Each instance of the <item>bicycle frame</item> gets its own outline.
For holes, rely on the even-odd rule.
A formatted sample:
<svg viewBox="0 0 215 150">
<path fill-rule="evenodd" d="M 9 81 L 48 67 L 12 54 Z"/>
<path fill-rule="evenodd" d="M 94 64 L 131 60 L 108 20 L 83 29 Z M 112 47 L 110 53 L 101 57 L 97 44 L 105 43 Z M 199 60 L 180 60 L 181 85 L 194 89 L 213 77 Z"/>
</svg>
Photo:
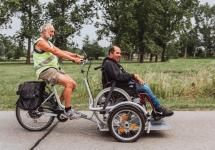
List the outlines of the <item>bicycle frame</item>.
<svg viewBox="0 0 215 150">
<path fill-rule="evenodd" d="M 89 83 L 88 78 L 88 74 L 91 64 L 92 63 L 88 60 L 86 59 L 82 61 L 81 68 L 81 73 L 83 74 L 83 78 L 84 84 L 86 88 L 89 98 L 88 104 L 89 106 L 89 110 L 93 112 L 92 116 L 88 118 L 84 118 L 97 123 L 100 129 L 100 123 L 98 119 L 97 118 L 93 119 L 93 117 L 95 114 L 94 112 L 97 111 L 99 111 L 103 109 L 102 107 L 98 108 L 93 107 L 94 103 L 94 98 L 93 98 Z M 56 88 L 55 85 L 51 84 L 50 86 L 46 86 L 51 94 L 48 96 L 40 106 L 44 104 L 53 97 L 54 97 L 55 101 L 56 99 L 57 104 L 60 109 L 60 110 L 64 110 L 65 108 L 66 107 L 62 104 L 60 99 Z M 42 112 L 43 114 L 51 116 L 55 116 L 59 115 L 57 113 L 43 112 Z M 85 72 L 84 67 L 88 62 L 89 64 L 87 72 Z M 107 107 L 107 109 L 111 109 L 113 107 Z M 37 111 L 39 108 L 38 106 L 38 108 Z"/>
<path fill-rule="evenodd" d="M 48 99 L 47 97 L 41 105 L 48 101 L 53 95 L 56 99 L 56 103 L 57 101 L 58 105 L 61 109 L 65 109 L 65 108 L 64 104 L 63 106 L 58 95 L 56 87 L 54 85 L 50 85 L 52 86 L 52 90 L 48 89 L 53 92 L 48 96 Z"/>
<path fill-rule="evenodd" d="M 81 72 L 83 76 L 83 80 L 89 97 L 88 100 L 88 108 L 92 112 L 91 116 L 86 115 L 81 112 L 76 112 L 80 114 L 80 118 L 86 119 L 96 123 L 100 131 L 109 131 L 113 136 L 116 140 L 123 142 L 132 142 L 137 140 L 144 131 L 144 130 L 148 133 L 152 130 L 168 130 L 169 126 L 162 120 L 158 120 L 151 115 L 146 109 L 145 103 L 147 100 L 150 102 L 149 98 L 145 93 L 140 93 L 139 97 L 131 94 L 127 91 L 121 88 L 115 87 L 113 83 L 113 85 L 105 88 L 100 91 L 94 99 L 89 82 L 88 75 L 91 65 L 91 61 L 85 58 L 81 63 Z M 56 86 L 53 84 L 48 84 L 45 91 L 42 93 L 43 95 L 41 98 L 45 99 L 41 105 L 35 110 L 25 110 L 20 107 L 16 104 L 16 116 L 18 121 L 22 127 L 30 131 L 41 131 L 49 127 L 53 122 L 56 116 L 59 122 L 64 122 L 70 119 L 74 119 L 76 118 L 68 117 L 65 113 L 65 106 L 62 104 L 58 94 Z M 93 68 L 96 70 L 102 68 L 100 65 L 99 67 Z M 88 67 L 84 66 L 88 63 Z"/>
<path fill-rule="evenodd" d="M 114 110 L 115 109 L 125 106 L 129 106 L 134 107 L 140 110 L 140 112 L 142 112 L 146 118 L 146 130 L 148 134 L 149 133 L 151 129 L 151 125 L 150 118 L 151 120 L 150 114 L 145 108 L 140 105 L 136 103 L 131 101 L 131 97 L 127 94 L 126 93 L 128 101 L 121 102 L 117 104 L 112 106 L 107 106 L 104 111 L 104 107 L 95 107 L 94 104 L 95 99 L 93 97 L 89 82 L 88 75 L 91 65 L 91 61 L 87 59 L 86 59 L 81 62 L 81 72 L 83 76 L 84 85 L 85 85 L 89 97 L 88 104 L 88 109 L 93 112 L 92 113 L 91 117 L 83 118 L 94 122 L 97 123 L 98 126 L 100 131 L 109 131 L 109 130 L 100 120 L 96 114 L 96 112 L 98 112 L 103 111 L 110 112 Z M 58 105 L 60 109 L 60 110 L 64 110 L 65 108 L 64 104 L 63 106 L 58 95 L 56 87 L 54 85 L 50 85 L 52 86 L 52 90 L 49 89 L 49 91 L 52 91 L 50 95 L 46 99 L 42 104 L 43 104 L 48 101 L 48 100 L 54 96 Z M 53 113 L 43 112 L 44 114 L 53 116 L 57 116 L 59 114 Z M 89 65 L 87 69 L 87 71 L 85 71 L 85 65 L 88 64 L 89 62 Z M 105 91 L 111 91 L 107 88 L 101 91 L 101 93 Z M 122 88 L 121 90 L 123 91 Z"/>
<path fill-rule="evenodd" d="M 82 63 L 81 68 L 81 72 L 83 75 L 83 80 L 87 91 L 89 98 L 89 102 L 88 100 L 89 105 L 88 107 L 90 111 L 99 111 L 103 110 L 103 107 L 94 107 L 94 100 L 90 87 L 89 82 L 88 75 L 91 65 L 91 61 L 86 59 L 87 60 L 83 60 Z M 84 67 L 88 62 L 89 64 L 86 74 L 84 68 Z M 107 105 L 106 110 L 109 110 L 114 107 L 112 106 L 108 106 Z"/>
</svg>

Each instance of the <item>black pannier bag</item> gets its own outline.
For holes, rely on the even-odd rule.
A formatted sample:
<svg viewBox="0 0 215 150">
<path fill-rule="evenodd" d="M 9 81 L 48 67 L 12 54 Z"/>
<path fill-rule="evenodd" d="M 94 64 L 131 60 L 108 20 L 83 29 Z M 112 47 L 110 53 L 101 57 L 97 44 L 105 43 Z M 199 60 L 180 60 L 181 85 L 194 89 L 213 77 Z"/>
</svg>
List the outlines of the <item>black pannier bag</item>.
<svg viewBox="0 0 215 150">
<path fill-rule="evenodd" d="M 45 93 L 45 88 L 46 84 L 45 81 L 28 81 L 21 84 L 20 84 L 18 88 L 17 95 L 19 95 L 19 98 L 16 104 L 16 105 L 22 109 L 27 110 L 34 110 L 39 107 L 42 103 L 44 99 L 43 96 L 44 91 Z"/>
</svg>

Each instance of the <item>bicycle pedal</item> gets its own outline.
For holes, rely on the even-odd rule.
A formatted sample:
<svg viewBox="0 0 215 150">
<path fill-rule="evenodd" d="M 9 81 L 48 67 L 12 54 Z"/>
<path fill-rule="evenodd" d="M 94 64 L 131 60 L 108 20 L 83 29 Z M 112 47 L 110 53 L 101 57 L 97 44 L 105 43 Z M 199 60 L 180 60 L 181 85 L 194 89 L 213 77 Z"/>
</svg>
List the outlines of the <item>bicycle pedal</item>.
<svg viewBox="0 0 215 150">
<path fill-rule="evenodd" d="M 78 112 L 81 116 L 79 117 L 83 118 L 87 118 L 87 115 L 80 112 Z"/>
<path fill-rule="evenodd" d="M 106 114 L 106 110 L 102 110 L 98 112 L 101 114 Z"/>
</svg>

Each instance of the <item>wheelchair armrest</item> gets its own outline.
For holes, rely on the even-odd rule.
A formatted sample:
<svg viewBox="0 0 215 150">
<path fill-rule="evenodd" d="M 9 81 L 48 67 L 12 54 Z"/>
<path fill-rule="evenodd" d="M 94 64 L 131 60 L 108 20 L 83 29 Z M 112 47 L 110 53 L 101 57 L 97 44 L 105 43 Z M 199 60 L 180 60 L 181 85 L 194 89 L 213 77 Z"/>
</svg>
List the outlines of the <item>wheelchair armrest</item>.
<svg viewBox="0 0 215 150">
<path fill-rule="evenodd" d="M 98 66 L 93 69 L 96 70 L 101 69 L 102 71 L 103 67 L 104 66 Z"/>
</svg>

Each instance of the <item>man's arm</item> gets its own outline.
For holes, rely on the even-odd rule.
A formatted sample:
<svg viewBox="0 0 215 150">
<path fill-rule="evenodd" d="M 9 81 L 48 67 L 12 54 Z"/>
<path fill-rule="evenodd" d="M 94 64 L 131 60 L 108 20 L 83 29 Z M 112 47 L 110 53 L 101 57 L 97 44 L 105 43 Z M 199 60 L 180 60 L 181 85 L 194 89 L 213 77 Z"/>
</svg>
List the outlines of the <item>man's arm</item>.
<svg viewBox="0 0 215 150">
<path fill-rule="evenodd" d="M 71 56 L 72 57 L 83 59 L 85 57 L 81 55 L 80 55 L 67 51 L 64 50 L 63 52 L 66 53 L 66 54 Z M 54 48 L 60 50 L 60 49 L 54 46 Z"/>
<path fill-rule="evenodd" d="M 73 57 L 72 54 L 70 55 L 66 52 L 59 49 L 60 48 L 54 47 L 50 47 L 48 43 L 47 42 L 40 40 L 42 41 L 38 41 L 36 45 L 36 48 L 41 49 L 47 52 L 50 52 L 60 58 L 61 58 L 67 59 L 73 61 L 77 63 L 80 63 L 81 59 L 77 57 Z"/>
</svg>

